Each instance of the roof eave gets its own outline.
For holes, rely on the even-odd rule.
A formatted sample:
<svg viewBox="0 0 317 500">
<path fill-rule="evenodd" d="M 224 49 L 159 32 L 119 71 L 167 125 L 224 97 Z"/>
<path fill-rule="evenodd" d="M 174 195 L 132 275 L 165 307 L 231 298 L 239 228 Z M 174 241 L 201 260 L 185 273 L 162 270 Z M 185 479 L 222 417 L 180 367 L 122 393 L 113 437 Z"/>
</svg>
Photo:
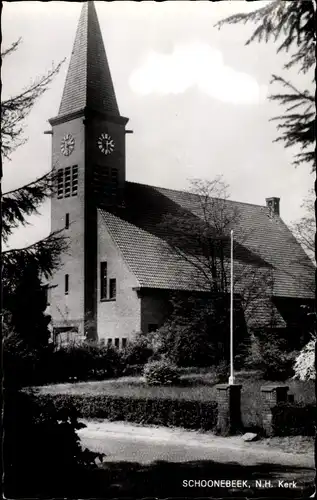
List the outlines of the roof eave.
<svg viewBox="0 0 317 500">
<path fill-rule="evenodd" d="M 63 123 L 73 120 L 80 117 L 84 117 L 86 121 L 96 116 L 100 117 L 113 123 L 121 124 L 125 126 L 130 119 L 119 115 L 118 116 L 104 113 L 96 110 L 90 109 L 86 107 L 82 108 L 68 113 L 61 114 L 48 120 L 51 126 L 57 125 Z"/>
</svg>

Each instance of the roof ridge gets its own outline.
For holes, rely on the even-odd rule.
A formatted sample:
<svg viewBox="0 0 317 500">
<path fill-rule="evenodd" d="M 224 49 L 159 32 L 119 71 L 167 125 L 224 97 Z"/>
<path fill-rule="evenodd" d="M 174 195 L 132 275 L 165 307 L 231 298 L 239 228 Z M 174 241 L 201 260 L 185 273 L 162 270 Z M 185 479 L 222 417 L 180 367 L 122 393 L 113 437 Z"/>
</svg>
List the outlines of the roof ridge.
<svg viewBox="0 0 317 500">
<path fill-rule="evenodd" d="M 162 186 L 158 186 L 142 183 L 131 181 L 125 181 L 129 184 L 134 184 L 142 186 L 154 188 L 161 189 L 168 191 L 171 191 L 176 193 L 189 194 L 195 196 L 200 196 L 196 193 L 194 193 L 189 191 L 163 187 Z M 235 200 L 216 197 L 211 197 L 214 199 L 224 200 L 229 202 L 234 203 L 245 205 L 249 205 L 262 208 L 267 208 L 267 206 L 265 205 L 261 205 L 253 203 L 247 202 L 243 202 Z"/>
<path fill-rule="evenodd" d="M 158 211 L 159 215 L 170 213 L 168 199 L 184 208 L 185 212 L 195 210 L 195 193 L 189 193 L 185 191 L 173 190 L 133 182 L 129 182 L 132 207 L 135 201 L 140 199 L 140 203 L 136 203 L 135 210 L 114 212 L 110 210 L 99 208 L 102 218 L 106 225 L 112 238 L 116 243 L 126 264 L 141 285 L 152 288 L 192 290 L 199 276 L 193 281 L 193 273 L 196 269 L 186 259 L 182 260 L 177 253 L 162 252 L 170 244 L 168 228 L 164 234 L 156 230 L 157 226 L 151 223 L 152 212 L 146 210 L 148 199 L 154 199 L 150 206 Z M 249 241 L 242 243 L 247 252 L 251 252 L 250 257 L 254 254 L 271 265 L 273 269 L 274 285 L 273 295 L 282 297 L 313 298 L 313 293 L 310 288 L 313 275 L 308 257 L 295 238 L 291 237 L 292 233 L 286 224 L 279 217 L 276 224 L 267 216 L 268 211 L 257 205 L 261 210 L 245 208 L 246 218 L 242 218 L 242 229 L 251 230 Z M 242 267 L 255 265 L 246 253 L 242 259 Z M 144 208 L 142 194 L 146 195 Z M 238 254 L 235 262 L 241 261 Z M 159 241 L 164 246 L 159 248 Z M 140 194 L 136 187 L 140 186 Z M 292 264 L 295 257 L 296 265 Z M 258 264 L 262 269 L 262 263 Z"/>
</svg>

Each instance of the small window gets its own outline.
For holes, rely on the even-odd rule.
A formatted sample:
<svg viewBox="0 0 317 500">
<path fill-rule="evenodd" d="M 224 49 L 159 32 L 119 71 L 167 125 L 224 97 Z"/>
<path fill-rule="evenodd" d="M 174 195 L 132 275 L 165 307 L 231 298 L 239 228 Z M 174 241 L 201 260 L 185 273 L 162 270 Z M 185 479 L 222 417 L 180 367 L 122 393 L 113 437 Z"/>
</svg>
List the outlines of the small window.
<svg viewBox="0 0 317 500">
<path fill-rule="evenodd" d="M 105 339 L 101 338 L 103 339 L 100 339 L 99 344 L 100 342 L 100 346 L 105 346 Z"/>
<path fill-rule="evenodd" d="M 66 213 L 65 218 L 65 229 L 69 229 L 69 213 Z"/>
<path fill-rule="evenodd" d="M 108 346 L 111 346 L 112 344 L 112 338 L 108 338 L 107 343 Z"/>
<path fill-rule="evenodd" d="M 122 338 L 122 348 L 125 348 L 127 344 L 127 338 Z"/>
<path fill-rule="evenodd" d="M 115 299 L 116 297 L 116 279 L 110 279 L 109 282 L 109 295 L 110 299 Z"/>
<path fill-rule="evenodd" d="M 117 191 L 118 181 L 118 170 L 115 168 L 111 168 L 111 193 L 112 195 L 116 195 Z"/>
<path fill-rule="evenodd" d="M 57 175 L 57 196 L 58 198 L 62 198 L 63 196 L 63 190 L 64 176 L 63 169 L 59 169 Z"/>
<path fill-rule="evenodd" d="M 66 296 L 69 292 L 69 275 L 67 274 L 65 274 L 65 294 Z"/>
<path fill-rule="evenodd" d="M 69 197 L 71 193 L 71 167 L 66 167 L 65 170 L 64 190 L 64 195 L 65 197 Z"/>
<path fill-rule="evenodd" d="M 101 262 L 100 265 L 100 299 L 103 300 L 107 298 L 107 262 Z"/>
<path fill-rule="evenodd" d="M 120 342 L 119 338 L 115 338 L 115 342 L 114 343 L 116 348 L 119 348 L 119 342 Z"/>
<path fill-rule="evenodd" d="M 76 196 L 78 192 L 78 166 L 76 165 L 72 167 L 72 196 Z"/>
<path fill-rule="evenodd" d="M 149 324 L 148 327 L 148 333 L 152 333 L 156 331 L 157 331 L 158 327 L 158 325 L 156 324 Z"/>
</svg>

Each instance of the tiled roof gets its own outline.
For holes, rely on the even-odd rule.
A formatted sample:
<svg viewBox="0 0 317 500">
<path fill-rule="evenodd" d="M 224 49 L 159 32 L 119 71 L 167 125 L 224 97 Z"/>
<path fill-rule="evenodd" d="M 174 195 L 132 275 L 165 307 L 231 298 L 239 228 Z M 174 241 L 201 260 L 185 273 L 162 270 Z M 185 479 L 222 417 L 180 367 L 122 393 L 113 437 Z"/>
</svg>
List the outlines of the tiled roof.
<svg viewBox="0 0 317 500">
<path fill-rule="evenodd" d="M 119 116 L 119 111 L 101 32 L 94 4 L 94 2 L 90 1 L 83 4 L 69 66 L 59 111 L 59 116 L 79 111 L 86 107 L 92 110 L 96 110 L 110 115 Z"/>
<path fill-rule="evenodd" d="M 170 237 L 174 229 L 163 224 L 167 215 L 183 217 L 197 222 L 200 218 L 199 197 L 191 193 L 134 183 L 126 182 L 125 197 L 125 208 L 115 211 L 100 210 L 106 225 L 113 239 L 120 250 L 127 264 L 136 277 L 141 287 L 186 290 L 203 290 L 206 285 L 199 285 L 196 268 L 170 250 Z M 309 259 L 284 222 L 277 216 L 270 216 L 268 207 L 226 200 L 225 205 L 228 212 L 238 212 L 239 219 L 234 228 L 234 235 L 245 234 L 242 245 L 235 244 L 235 266 L 256 265 L 261 268 L 273 268 L 273 295 L 283 297 L 313 298 L 314 267 Z"/>
</svg>

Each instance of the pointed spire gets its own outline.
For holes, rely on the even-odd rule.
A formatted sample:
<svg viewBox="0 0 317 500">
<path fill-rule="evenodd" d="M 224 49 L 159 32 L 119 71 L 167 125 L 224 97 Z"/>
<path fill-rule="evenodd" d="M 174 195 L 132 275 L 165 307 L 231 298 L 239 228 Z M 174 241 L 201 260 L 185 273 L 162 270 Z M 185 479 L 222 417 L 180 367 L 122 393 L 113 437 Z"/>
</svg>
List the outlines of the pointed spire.
<svg viewBox="0 0 317 500">
<path fill-rule="evenodd" d="M 59 111 L 59 116 L 75 112 L 87 108 L 115 116 L 120 116 L 110 71 L 97 15 L 93 1 L 88 1 L 83 4 L 75 39 Z"/>
</svg>

